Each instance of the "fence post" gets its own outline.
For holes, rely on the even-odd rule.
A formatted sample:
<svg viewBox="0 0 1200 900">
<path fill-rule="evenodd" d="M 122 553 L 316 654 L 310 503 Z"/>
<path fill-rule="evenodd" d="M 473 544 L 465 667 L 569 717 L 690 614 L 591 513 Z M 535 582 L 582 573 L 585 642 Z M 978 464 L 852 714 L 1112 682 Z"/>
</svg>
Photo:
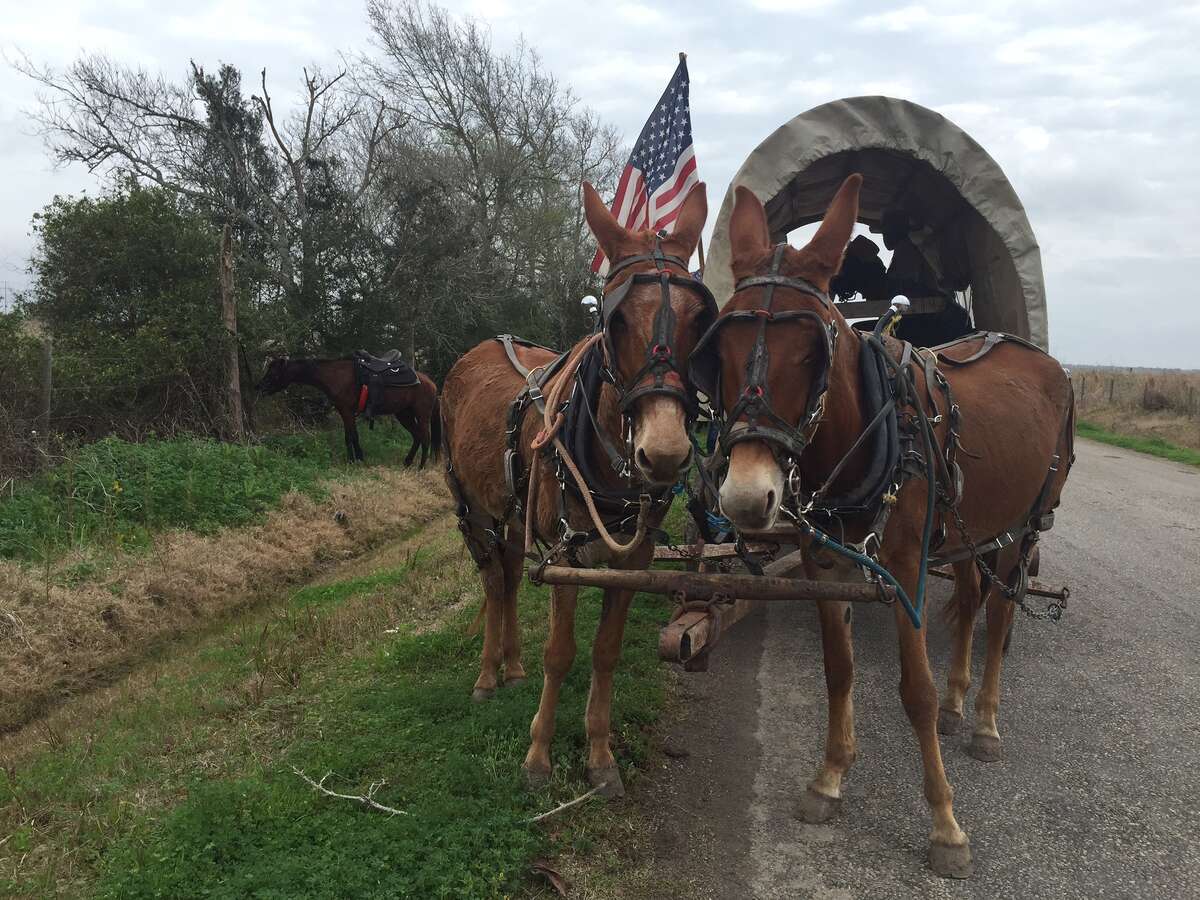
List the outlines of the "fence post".
<svg viewBox="0 0 1200 900">
<path fill-rule="evenodd" d="M 240 365 L 237 336 L 236 298 L 234 293 L 232 236 L 230 227 L 227 223 L 222 230 L 219 259 L 219 282 L 223 323 L 225 328 L 226 354 L 226 408 L 228 417 L 227 434 L 232 440 L 241 441 L 244 435 L 242 402 L 240 384 Z"/>
<path fill-rule="evenodd" d="M 1115 379 L 1110 375 L 1109 381 L 1108 400 L 1110 404 L 1112 404 L 1114 395 L 1114 391 Z"/>
<path fill-rule="evenodd" d="M 52 400 L 53 359 L 52 338 L 48 332 L 43 331 L 41 338 L 41 390 L 38 423 L 44 439 L 48 436 L 50 431 Z"/>
</svg>

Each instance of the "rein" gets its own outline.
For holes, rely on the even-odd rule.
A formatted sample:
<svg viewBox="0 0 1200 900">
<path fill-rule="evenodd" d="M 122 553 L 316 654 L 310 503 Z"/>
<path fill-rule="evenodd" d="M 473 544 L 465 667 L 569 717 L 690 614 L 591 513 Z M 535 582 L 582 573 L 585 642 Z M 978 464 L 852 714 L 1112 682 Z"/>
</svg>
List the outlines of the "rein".
<svg viewBox="0 0 1200 900">
<path fill-rule="evenodd" d="M 646 532 L 646 517 L 652 505 L 650 496 L 644 493 L 640 499 L 636 533 L 625 545 L 613 538 L 596 507 L 588 484 L 568 450 L 558 435 L 566 419 L 560 409 L 565 386 L 572 383 L 576 376 L 582 359 L 601 339 L 601 334 L 595 333 L 576 348 L 563 366 L 560 377 L 551 388 L 541 409 L 544 427 L 531 443 L 533 458 L 529 475 L 525 511 L 525 555 L 532 558 L 534 539 L 534 521 L 542 449 L 552 443 L 560 459 L 575 480 L 597 533 L 614 554 L 623 555 L 636 547 L 644 539 Z M 534 369 L 527 378 L 534 378 L 539 369 Z"/>
<path fill-rule="evenodd" d="M 643 542 L 649 530 L 647 519 L 656 506 L 669 501 L 670 492 L 656 497 L 640 490 L 633 501 L 632 492 L 605 492 L 591 484 L 584 467 L 575 459 L 563 430 L 570 424 L 564 410 L 575 402 L 576 423 L 589 428 L 617 474 L 628 480 L 634 471 L 629 459 L 629 438 L 625 439 L 624 453 L 617 449 L 599 426 L 582 370 L 598 361 L 599 375 L 618 391 L 618 404 L 626 435 L 630 433 L 633 402 L 648 395 L 670 396 L 682 403 L 689 432 L 699 406 L 672 348 L 678 320 L 671 305 L 671 286 L 693 290 L 704 303 L 706 318 L 716 320 L 716 301 L 702 283 L 670 271 L 670 265 L 688 272 L 685 259 L 662 252 L 662 235 L 657 236 L 653 253 L 633 256 L 618 261 L 609 272 L 597 326 L 590 337 L 546 367 L 527 370 L 517 361 L 509 336 L 501 336 L 511 363 L 524 377 L 528 385 L 511 405 L 508 428 L 509 444 L 505 467 L 514 511 L 520 511 L 520 495 L 524 492 L 525 556 L 537 560 L 533 550 L 536 539 L 534 521 L 543 455 L 549 457 L 551 448 L 558 465 L 560 537 L 530 573 L 532 580 L 548 562 L 562 552 L 599 539 L 616 555 L 625 555 Z M 658 284 L 661 298 L 644 363 L 627 386 L 616 372 L 616 349 L 611 336 L 612 318 L 636 285 Z M 522 491 L 517 443 L 521 420 L 530 403 L 540 410 L 543 426 L 531 444 L 533 459 Z M 568 473 L 594 527 L 585 533 L 572 530 L 567 517 Z M 633 265 L 650 262 L 655 264 L 655 272 L 634 272 L 613 289 L 612 282 Z M 612 533 L 630 525 L 629 508 L 637 507 L 633 536 L 626 542 L 619 541 Z M 605 522 L 597 501 L 627 513 L 612 525 Z M 541 387 L 552 374 L 558 377 L 544 396 Z M 678 379 L 678 386 L 667 381 L 672 374 Z M 576 445 L 576 453 L 588 451 Z"/>
</svg>

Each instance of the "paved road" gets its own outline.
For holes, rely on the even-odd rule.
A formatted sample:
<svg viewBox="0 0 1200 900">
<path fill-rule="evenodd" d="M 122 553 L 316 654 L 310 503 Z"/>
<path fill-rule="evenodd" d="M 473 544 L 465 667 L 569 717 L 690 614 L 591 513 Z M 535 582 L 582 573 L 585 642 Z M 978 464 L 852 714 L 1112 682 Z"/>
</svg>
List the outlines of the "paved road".
<svg viewBox="0 0 1200 900">
<path fill-rule="evenodd" d="M 1044 537 L 1041 579 L 1072 586 L 1071 606 L 1060 625 L 1019 620 L 1003 676 L 1000 722 L 1005 759 L 983 764 L 966 755 L 961 738 L 941 739 L 959 820 L 972 839 L 977 873 L 966 883 L 937 879 L 925 865 L 929 818 L 921 795 L 919 754 L 897 694 L 899 673 L 893 625 L 884 610 L 860 610 L 855 619 L 857 763 L 847 779 L 841 813 L 828 825 L 810 826 L 796 818 L 797 802 L 823 751 L 825 704 L 818 626 L 812 609 L 778 604 L 741 624 L 719 648 L 710 673 L 683 675 L 684 710 L 668 738 L 668 769 L 654 777 L 651 798 L 664 821 L 657 845 L 664 863 L 684 858 L 699 887 L 685 895 L 720 898 L 844 898 L 953 897 L 990 898 L 1200 897 L 1200 470 L 1081 440 L 1056 527 Z M 935 624 L 929 640 L 938 685 L 943 686 L 949 654 L 946 631 Z M 975 683 L 981 678 L 983 641 L 976 640 Z"/>
</svg>

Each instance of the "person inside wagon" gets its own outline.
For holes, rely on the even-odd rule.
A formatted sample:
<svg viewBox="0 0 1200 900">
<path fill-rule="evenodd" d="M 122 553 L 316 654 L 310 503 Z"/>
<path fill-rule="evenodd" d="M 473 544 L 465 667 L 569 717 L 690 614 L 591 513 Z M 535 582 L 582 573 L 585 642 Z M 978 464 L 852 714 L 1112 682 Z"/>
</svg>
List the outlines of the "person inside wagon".
<svg viewBox="0 0 1200 900">
<path fill-rule="evenodd" d="M 893 254 L 887 273 L 889 288 L 892 294 L 902 294 L 912 297 L 942 296 L 944 292 L 940 286 L 940 280 L 925 256 L 912 240 L 911 234 L 918 226 L 904 209 L 890 209 L 883 213 L 878 230 L 882 235 L 884 244 Z"/>
</svg>

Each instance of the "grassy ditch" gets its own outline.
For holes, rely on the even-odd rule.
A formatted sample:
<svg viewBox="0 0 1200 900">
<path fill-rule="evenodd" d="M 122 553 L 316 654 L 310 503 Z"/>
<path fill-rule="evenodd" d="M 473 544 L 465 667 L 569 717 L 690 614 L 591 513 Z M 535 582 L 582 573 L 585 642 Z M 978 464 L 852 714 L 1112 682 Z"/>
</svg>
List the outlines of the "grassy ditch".
<svg viewBox="0 0 1200 900">
<path fill-rule="evenodd" d="M 546 589 L 524 586 L 521 603 L 528 683 L 479 706 L 468 699 L 477 670 L 479 639 L 465 635 L 478 601 L 478 581 L 448 516 L 394 545 L 374 573 L 302 588 L 278 609 L 250 616 L 138 673 L 105 694 L 0 745 L 0 892 L 19 897 L 495 897 L 534 895 L 541 890 L 528 873 L 534 856 L 568 850 L 574 858 L 597 852 L 596 834 L 615 824 L 614 812 L 596 801 L 535 826 L 525 820 L 585 791 L 583 715 L 590 674 L 588 660 L 600 604 L 592 591 L 580 598 L 577 662 L 563 689 L 554 754 L 558 776 L 549 791 L 530 796 L 518 776 L 540 687 L 540 657 L 546 634 Z M 616 678 L 613 725 L 617 755 L 626 768 L 643 760 L 664 700 L 665 671 L 657 661 L 657 631 L 667 614 L 663 603 L 641 596 L 634 605 Z M 342 793 L 359 794 L 382 780 L 374 799 L 405 813 L 389 817 L 346 801 L 319 797 L 292 772 L 294 766 Z"/>
<path fill-rule="evenodd" d="M 319 500 L 332 468 L 344 473 L 362 471 L 345 465 L 340 431 L 270 437 L 259 444 L 227 444 L 196 438 L 150 439 L 135 443 L 111 437 L 72 451 L 46 472 L 12 485 L 0 501 L 0 558 L 40 563 L 68 552 L 98 547 L 108 550 L 149 549 L 155 533 L 168 529 L 184 529 L 203 534 L 256 521 L 293 491 Z M 398 463 L 411 444 L 408 435 L 398 428 L 386 427 L 362 433 L 367 459 L 373 463 Z"/>
<path fill-rule="evenodd" d="M 1182 447 L 1156 437 L 1142 437 L 1116 433 L 1091 422 L 1081 420 L 1077 424 L 1077 434 L 1085 438 L 1193 466 L 1200 466 L 1200 450 Z"/>
</svg>

